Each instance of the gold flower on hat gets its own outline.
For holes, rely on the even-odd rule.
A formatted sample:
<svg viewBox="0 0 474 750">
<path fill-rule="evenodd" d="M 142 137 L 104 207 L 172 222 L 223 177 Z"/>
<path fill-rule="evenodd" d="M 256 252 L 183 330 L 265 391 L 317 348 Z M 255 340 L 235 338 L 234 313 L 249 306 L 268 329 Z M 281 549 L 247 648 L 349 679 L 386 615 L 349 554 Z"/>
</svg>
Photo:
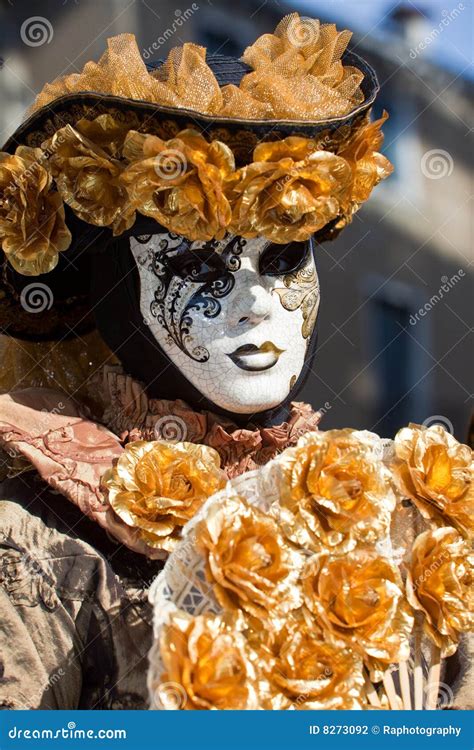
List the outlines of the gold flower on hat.
<svg viewBox="0 0 474 750">
<path fill-rule="evenodd" d="M 415 541 L 412 552 L 411 563 L 407 577 L 407 597 L 414 609 L 422 611 L 425 617 L 424 622 L 425 628 L 431 638 L 442 650 L 442 656 L 448 656 L 456 651 L 461 633 L 474 629 L 474 606 L 473 567 L 474 559 L 469 544 L 453 527 L 442 527 L 421 533 Z"/>
<path fill-rule="evenodd" d="M 449 525 L 453 526 L 465 536 L 472 537 L 474 533 L 474 469 L 473 452 L 469 447 L 460 443 L 440 425 L 425 427 L 411 424 L 397 433 L 394 444 L 397 459 L 393 467 L 393 473 L 401 491 L 414 502 L 424 517 L 432 520 L 438 525 L 444 526 Z"/>
<path fill-rule="evenodd" d="M 364 125 L 355 129 L 348 141 L 338 153 L 342 157 L 348 161 L 353 171 L 353 178 L 351 200 L 358 205 L 368 199 L 374 187 L 382 180 L 389 176 L 393 172 L 393 167 L 389 160 L 379 152 L 383 143 L 384 137 L 381 128 L 383 124 L 389 117 L 385 111 L 380 119 L 371 122 L 369 119 Z"/>
<path fill-rule="evenodd" d="M 128 444 L 114 467 L 103 476 L 102 483 L 108 490 L 109 503 L 117 515 L 128 525 L 137 528 L 140 537 L 150 546 L 170 552 L 176 545 L 183 525 L 191 519 L 208 497 L 223 487 L 227 478 L 220 468 L 220 457 L 214 449 L 197 444 L 136 441 Z"/>
<path fill-rule="evenodd" d="M 279 617 L 297 607 L 300 602 L 300 594 L 296 584 L 301 563 L 299 555 L 289 548 L 281 534 L 276 521 L 239 497 L 231 497 L 220 505 L 212 508 L 196 529 L 196 545 L 206 557 L 208 577 L 214 584 L 214 590 L 219 603 L 224 607 L 231 610 L 241 608 L 257 618 Z"/>
<path fill-rule="evenodd" d="M 305 605 L 315 615 L 330 642 L 337 643 L 341 641 L 360 653 L 371 669 L 379 670 L 391 663 L 406 660 L 410 651 L 409 637 L 413 626 L 413 617 L 404 593 L 402 581 L 398 567 L 389 560 L 376 554 L 372 549 L 363 550 L 359 549 L 342 556 L 321 555 L 312 557 L 307 563 L 302 578 Z"/>
<path fill-rule="evenodd" d="M 194 130 L 189 129 L 179 132 L 176 138 L 167 141 L 155 136 L 145 136 L 131 130 L 124 147 L 124 156 L 130 163 L 122 177 L 123 184 L 127 187 L 131 204 L 141 213 L 151 217 L 171 231 L 192 240 L 207 240 L 224 237 L 231 219 L 231 209 L 224 191 L 224 183 L 235 167 L 233 154 L 229 147 L 219 141 L 207 142 L 204 137 Z"/>
<path fill-rule="evenodd" d="M 315 150 L 314 141 L 294 136 L 279 142 L 268 142 L 260 144 L 254 149 L 254 163 L 240 169 L 229 183 L 229 193 L 233 207 L 232 230 L 235 234 L 247 237 L 262 235 L 275 242 L 281 243 L 305 240 L 339 215 L 347 204 L 351 180 L 351 169 L 345 160 L 328 151 Z"/>
<path fill-rule="evenodd" d="M 187 710 L 233 709 L 231 710 L 258 709 L 256 674 L 245 638 L 229 617 L 214 615 L 201 615 L 194 617 L 178 611 L 170 615 L 168 623 L 163 626 L 160 637 L 160 651 L 165 670 L 158 685 L 153 687 L 158 702 L 165 708 L 179 708 Z"/>
<path fill-rule="evenodd" d="M 65 251 L 71 243 L 71 235 L 65 224 L 64 206 L 60 195 L 52 189 L 52 178 L 45 164 L 43 151 L 19 145 L 14 155 L 0 152 L 0 240 L 4 252 L 14 269 L 25 275 L 37 275 L 50 272 L 57 264 L 59 253 Z"/>
<path fill-rule="evenodd" d="M 282 473 L 280 491 L 280 522 L 285 535 L 293 542 L 316 552 L 329 549 L 345 552 L 354 548 L 358 542 L 374 543 L 387 535 L 389 530 L 391 514 L 395 506 L 395 496 L 390 485 L 388 473 L 381 460 L 382 443 L 376 434 L 347 429 L 311 433 L 301 439 L 296 447 L 288 449 L 282 456 L 280 464 Z"/>
<path fill-rule="evenodd" d="M 120 234 L 132 226 L 135 219 L 135 211 L 129 204 L 126 190 L 120 182 L 119 178 L 123 168 L 119 160 L 110 155 L 118 136 L 119 126 L 110 117 L 94 123 L 82 123 L 84 132 L 90 136 L 83 135 L 78 128 L 68 125 L 61 129 L 48 141 L 42 145 L 49 157 L 50 168 L 55 179 L 58 190 L 63 199 L 79 218 L 95 226 L 111 226 L 115 234 Z M 102 147 L 108 140 L 110 145 L 106 149 Z M 96 138 L 102 145 L 100 145 L 90 138 Z"/>
</svg>

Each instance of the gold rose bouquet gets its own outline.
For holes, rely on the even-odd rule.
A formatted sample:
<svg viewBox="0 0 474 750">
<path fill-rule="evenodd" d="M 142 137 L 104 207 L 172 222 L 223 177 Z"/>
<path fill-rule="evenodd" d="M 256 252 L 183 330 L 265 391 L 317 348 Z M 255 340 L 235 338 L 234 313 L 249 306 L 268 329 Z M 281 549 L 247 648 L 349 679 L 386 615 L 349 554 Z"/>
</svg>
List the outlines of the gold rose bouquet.
<svg viewBox="0 0 474 750">
<path fill-rule="evenodd" d="M 401 430 L 393 441 L 383 441 L 373 433 L 348 429 L 309 433 L 267 465 L 231 481 L 206 501 L 186 527 L 150 593 L 154 605 L 155 639 L 150 656 L 149 687 L 152 708 L 211 709 L 436 709 L 443 658 L 454 654 L 464 633 L 474 628 L 471 557 L 469 543 L 473 535 L 472 503 L 474 495 L 472 451 L 439 427 L 410 426 Z"/>
</svg>

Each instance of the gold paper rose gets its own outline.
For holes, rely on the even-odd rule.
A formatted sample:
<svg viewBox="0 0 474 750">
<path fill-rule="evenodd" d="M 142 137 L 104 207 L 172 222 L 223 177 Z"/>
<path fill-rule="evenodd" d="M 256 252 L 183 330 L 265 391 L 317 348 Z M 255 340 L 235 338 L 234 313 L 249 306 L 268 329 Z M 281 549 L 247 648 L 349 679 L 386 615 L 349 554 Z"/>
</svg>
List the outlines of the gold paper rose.
<svg viewBox="0 0 474 750">
<path fill-rule="evenodd" d="M 348 206 L 351 178 L 351 169 L 345 160 L 328 151 L 314 150 L 315 144 L 306 138 L 290 137 L 278 142 L 261 143 L 254 149 L 254 162 L 238 171 L 229 183 L 228 191 L 233 208 L 231 231 L 246 238 L 262 235 L 277 243 L 306 240 L 312 235 L 338 216 Z"/>
<path fill-rule="evenodd" d="M 180 611 L 170 614 L 168 623 L 162 627 L 160 638 L 160 652 L 165 670 L 158 685 L 151 685 L 158 703 L 165 708 L 180 708 L 186 710 L 230 709 L 235 710 L 258 709 L 256 674 L 245 639 L 229 618 L 211 615 L 190 616 Z"/>
<path fill-rule="evenodd" d="M 413 627 L 413 616 L 405 598 L 400 573 L 396 565 L 387 559 L 379 556 L 372 549 L 357 550 L 340 557 L 324 555 L 316 556 L 308 561 L 302 577 L 305 606 L 316 616 L 328 639 L 335 644 L 341 641 L 360 653 L 370 668 L 379 676 L 379 671 L 392 662 L 404 661 L 408 658 L 410 650 L 409 637 Z"/>
<path fill-rule="evenodd" d="M 57 265 L 59 254 L 67 249 L 71 242 L 71 235 L 65 224 L 64 206 L 60 195 L 52 189 L 52 178 L 47 168 L 42 151 L 24 146 L 18 146 L 15 155 L 0 152 L 0 242 L 6 256 L 15 270 L 24 275 L 37 275 L 50 272 Z"/>
<path fill-rule="evenodd" d="M 271 682 L 285 694 L 295 708 L 310 710 L 361 710 L 363 701 L 361 695 L 364 682 L 362 670 L 363 664 L 361 658 L 352 650 L 341 644 L 336 646 L 320 639 L 316 633 L 305 624 L 298 623 L 284 628 L 284 637 L 271 670 Z"/>
<path fill-rule="evenodd" d="M 188 129 L 179 133 L 176 138 L 166 141 L 160 138 L 131 131 L 126 140 L 123 153 L 129 164 L 122 176 L 122 183 L 127 188 L 131 204 L 141 213 L 151 217 L 171 231 L 192 240 L 207 240 L 224 237 L 231 219 L 231 209 L 224 191 L 224 182 L 235 168 L 233 152 L 226 145 L 218 141 L 207 142 L 203 136 L 194 130 Z"/>
<path fill-rule="evenodd" d="M 338 155 L 343 158 L 350 164 L 353 174 L 351 200 L 356 208 L 368 199 L 374 187 L 382 180 L 388 177 L 393 171 L 393 167 L 389 160 L 379 152 L 384 138 L 381 128 L 383 124 L 388 118 L 388 113 L 384 112 L 381 118 L 371 123 L 368 119 L 365 124 L 355 130 L 347 143 L 338 151 Z"/>
<path fill-rule="evenodd" d="M 395 437 L 394 446 L 397 459 L 393 466 L 394 477 L 400 489 L 406 497 L 411 498 L 425 518 L 431 519 L 439 526 L 453 526 L 466 537 L 472 538 L 474 534 L 474 469 L 473 452 L 469 447 L 460 443 L 440 425 L 425 427 L 412 424 L 400 430 Z"/>
<path fill-rule="evenodd" d="M 473 567 L 474 559 L 468 542 L 452 527 L 441 527 L 421 534 L 417 537 L 412 552 L 411 564 L 407 576 L 407 593 L 409 602 L 415 609 L 423 612 L 425 629 L 435 644 L 441 648 L 441 655 L 445 657 L 455 653 L 461 633 L 474 630 L 474 592 Z"/>
<path fill-rule="evenodd" d="M 206 557 L 208 577 L 214 584 L 214 590 L 219 603 L 224 607 L 232 610 L 241 608 L 255 617 L 263 619 L 280 616 L 297 607 L 300 602 L 300 594 L 296 584 L 301 564 L 300 556 L 286 544 L 274 520 L 240 498 L 233 496 L 220 505 L 210 509 L 207 517 L 200 522 L 196 530 L 196 546 Z"/>
<path fill-rule="evenodd" d="M 330 550 L 342 553 L 353 549 L 357 543 L 371 544 L 387 536 L 396 500 L 389 481 L 390 477 L 382 462 L 382 444 L 379 437 L 369 432 L 344 429 L 324 432 L 311 433 L 301 438 L 296 447 L 288 449 L 282 456 L 280 463 L 281 470 L 280 523 L 285 535 L 293 542 L 316 552 Z"/>
<path fill-rule="evenodd" d="M 58 131 L 43 147 L 49 155 L 50 168 L 55 179 L 58 190 L 64 200 L 79 218 L 90 224 L 101 227 L 111 226 L 115 235 L 120 234 L 132 226 L 135 220 L 135 211 L 129 204 L 127 193 L 119 179 L 124 167 L 119 160 L 110 154 L 120 142 L 120 128 L 110 116 L 94 123 L 82 122 L 82 128 L 90 137 L 83 135 L 80 131 L 81 123 L 76 129 L 68 125 Z M 109 140 L 107 150 L 102 147 Z M 91 137 L 103 144 L 98 145 Z"/>
<path fill-rule="evenodd" d="M 214 449 L 197 444 L 136 441 L 128 444 L 114 467 L 103 476 L 102 483 L 108 490 L 109 503 L 117 515 L 128 525 L 136 528 L 140 536 L 149 546 L 169 552 L 175 547 L 179 539 L 181 527 L 192 518 L 208 497 L 223 487 L 227 478 L 220 468 L 220 457 Z"/>
</svg>

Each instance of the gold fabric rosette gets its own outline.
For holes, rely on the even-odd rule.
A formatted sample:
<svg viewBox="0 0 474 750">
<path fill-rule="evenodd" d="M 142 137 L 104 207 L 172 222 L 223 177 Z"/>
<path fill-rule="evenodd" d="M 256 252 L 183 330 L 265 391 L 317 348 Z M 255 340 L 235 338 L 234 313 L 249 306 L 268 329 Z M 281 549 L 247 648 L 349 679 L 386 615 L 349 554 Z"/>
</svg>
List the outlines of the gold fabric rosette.
<svg viewBox="0 0 474 750">
<path fill-rule="evenodd" d="M 157 685 L 152 684 L 157 702 L 166 709 L 201 710 L 206 709 L 237 710 L 258 708 L 257 676 L 245 638 L 239 630 L 236 618 L 207 615 L 192 617 L 181 612 L 170 613 L 168 621 L 161 631 L 160 647 L 163 654 L 165 672 Z"/>
<path fill-rule="evenodd" d="M 247 237 L 262 235 L 275 242 L 281 243 L 305 240 L 339 215 L 347 207 L 350 193 L 351 169 L 345 160 L 328 151 L 316 150 L 315 143 L 307 138 L 289 137 L 282 141 L 259 144 L 254 150 L 253 163 L 239 170 L 230 183 L 229 193 L 233 207 L 232 230 L 235 234 Z"/>
<path fill-rule="evenodd" d="M 469 543 L 452 527 L 442 527 L 421 533 L 417 538 L 413 548 L 411 562 L 407 577 L 407 593 L 408 599 L 413 608 L 422 612 L 424 616 L 424 626 L 430 638 L 441 650 L 441 656 L 449 656 L 456 651 L 461 634 L 474 630 L 474 602 L 473 571 L 474 557 Z"/>
<path fill-rule="evenodd" d="M 359 543 L 376 543 L 387 536 L 396 499 L 390 483 L 390 475 L 382 461 L 383 446 L 379 437 L 372 433 L 346 429 L 312 433 L 300 439 L 297 446 L 286 451 L 279 464 L 281 468 L 280 522 L 284 533 L 293 542 L 315 552 L 320 552 L 328 549 L 342 553 L 352 550 Z"/>
<path fill-rule="evenodd" d="M 413 501 L 423 516 L 441 526 L 453 526 L 464 536 L 471 539 L 474 535 L 474 468 L 473 451 L 467 446 L 460 443 L 440 425 L 428 427 L 411 424 L 398 432 L 395 438 L 394 445 L 397 460 L 393 466 L 394 477 L 402 493 Z"/>
<path fill-rule="evenodd" d="M 104 115 L 91 122 L 82 120 L 74 129 L 70 124 L 61 129 L 48 141 L 44 145 L 46 152 L 50 153 L 49 166 L 56 183 L 59 194 L 79 218 L 96 226 L 111 226 L 115 234 L 120 234 L 132 226 L 135 220 L 135 211 L 129 203 L 127 193 L 119 179 L 123 169 L 118 157 L 120 148 L 126 133 L 111 116 Z"/>
<path fill-rule="evenodd" d="M 220 239 L 224 237 L 231 219 L 231 208 L 224 191 L 224 183 L 235 167 L 233 153 L 226 145 L 216 140 L 209 143 L 196 131 L 189 129 L 180 132 L 176 138 L 166 141 L 154 136 L 146 136 L 133 131 L 129 133 L 124 146 L 124 156 L 131 163 L 122 174 L 122 182 L 127 188 L 131 205 L 142 213 L 155 219 L 169 230 L 193 240 Z"/>
<path fill-rule="evenodd" d="M 239 497 L 229 497 L 219 506 L 214 507 L 196 529 L 196 545 L 206 558 L 208 579 L 213 583 L 215 595 L 222 606 L 231 610 L 240 608 L 259 619 L 267 619 L 271 617 L 280 617 L 300 605 L 300 594 L 296 585 L 302 560 L 295 551 L 286 544 L 275 521 Z"/>
<path fill-rule="evenodd" d="M 316 556 L 309 560 L 303 575 L 304 604 L 316 617 L 330 642 L 343 641 L 361 655 L 376 678 L 380 679 L 383 671 L 390 663 L 404 661 L 409 657 L 410 649 L 409 638 L 415 622 L 405 597 L 402 579 L 398 567 L 388 559 L 369 549 L 359 549 L 342 556 Z"/>
<path fill-rule="evenodd" d="M 334 645 L 324 640 L 315 627 L 309 625 L 303 620 L 293 620 L 288 623 L 279 639 L 276 658 L 270 669 L 270 682 L 288 698 L 289 704 L 301 710 L 352 710 L 361 709 L 364 702 L 363 691 L 364 681 L 362 660 L 359 655 L 342 643 Z"/>
<path fill-rule="evenodd" d="M 160 441 L 137 441 L 128 444 L 114 467 L 103 476 L 102 483 L 108 490 L 108 500 L 115 513 L 127 524 L 139 530 L 140 536 L 149 546 L 169 552 L 175 547 L 179 539 L 181 529 L 196 513 L 208 497 L 223 487 L 227 477 L 220 467 L 220 459 L 217 451 L 207 446 L 188 443 L 167 443 Z"/>
<path fill-rule="evenodd" d="M 50 272 L 57 265 L 59 253 L 67 250 L 71 242 L 71 235 L 65 224 L 64 207 L 60 196 L 52 190 L 52 178 L 46 167 L 43 152 L 39 149 L 19 146 L 15 155 L 0 153 L 0 242 L 6 256 L 15 270 L 25 275 L 37 275 Z"/>
<path fill-rule="evenodd" d="M 354 132 L 349 139 L 338 151 L 338 155 L 349 163 L 352 171 L 351 204 L 350 217 L 357 210 L 359 206 L 369 198 L 374 187 L 381 181 L 387 178 L 393 171 L 393 166 L 387 158 L 379 152 L 383 143 L 384 137 L 381 129 L 383 124 L 388 118 L 388 113 L 384 112 L 380 119 L 373 121 L 367 120 L 365 124 Z"/>
</svg>

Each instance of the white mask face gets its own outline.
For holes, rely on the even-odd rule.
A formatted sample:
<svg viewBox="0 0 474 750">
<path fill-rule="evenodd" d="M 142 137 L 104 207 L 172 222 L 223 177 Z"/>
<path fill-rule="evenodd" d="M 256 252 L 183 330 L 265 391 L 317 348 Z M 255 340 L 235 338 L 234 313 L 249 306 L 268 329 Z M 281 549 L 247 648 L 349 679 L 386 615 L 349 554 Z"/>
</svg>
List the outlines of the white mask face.
<svg viewBox="0 0 474 750">
<path fill-rule="evenodd" d="M 233 413 L 250 414 L 272 408 L 284 401 L 303 368 L 307 346 L 316 321 L 319 304 L 319 284 L 314 260 L 308 242 L 286 246 L 272 244 L 264 238 L 246 239 L 228 236 L 222 241 L 189 243 L 176 235 L 164 234 L 129 239 L 140 274 L 140 308 L 143 316 L 157 342 L 187 379 L 208 399 L 220 407 Z"/>
</svg>

